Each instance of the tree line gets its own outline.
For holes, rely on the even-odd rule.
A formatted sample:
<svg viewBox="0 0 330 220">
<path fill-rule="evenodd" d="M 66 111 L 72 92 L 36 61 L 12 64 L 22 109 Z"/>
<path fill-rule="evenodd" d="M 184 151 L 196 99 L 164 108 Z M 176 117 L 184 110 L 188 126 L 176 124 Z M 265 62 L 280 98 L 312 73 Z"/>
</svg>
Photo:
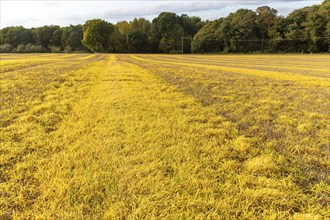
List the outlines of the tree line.
<svg viewBox="0 0 330 220">
<path fill-rule="evenodd" d="M 204 21 L 199 17 L 184 14 L 180 15 L 168 12 L 161 13 L 151 22 L 143 18 L 136 18 L 132 21 L 120 21 L 115 24 L 99 19 L 88 20 L 82 25 L 72 25 L 68 27 L 62 27 L 55 25 L 27 29 L 21 26 L 4 28 L 0 30 L 0 52 L 75 52 L 80 51 L 84 52 L 123 53 L 216 53 L 238 53 L 261 52 L 329 52 L 330 26 L 330 0 L 325 0 L 322 4 L 310 6 L 295 10 L 286 17 L 277 15 L 277 11 L 267 6 L 258 7 L 255 11 L 247 9 L 240 9 L 224 18 L 220 18 L 213 21 Z"/>
</svg>

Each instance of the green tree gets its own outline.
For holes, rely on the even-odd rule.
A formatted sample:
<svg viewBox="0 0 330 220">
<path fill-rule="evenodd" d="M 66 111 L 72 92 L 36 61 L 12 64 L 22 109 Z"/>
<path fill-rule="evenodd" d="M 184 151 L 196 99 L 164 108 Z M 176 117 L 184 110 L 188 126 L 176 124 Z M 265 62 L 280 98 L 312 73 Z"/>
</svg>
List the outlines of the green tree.
<svg viewBox="0 0 330 220">
<path fill-rule="evenodd" d="M 286 50 L 289 52 L 308 52 L 310 47 L 310 39 L 309 41 L 310 36 L 308 32 L 305 27 L 308 15 L 311 14 L 317 13 L 319 7 L 315 5 L 315 6 L 306 7 L 296 10 L 295 10 L 287 16 L 286 21 L 286 26 L 285 35 L 287 40 L 288 40 L 286 44 Z"/>
<path fill-rule="evenodd" d="M 117 28 L 115 28 L 115 30 L 110 34 L 109 39 L 108 45 L 109 49 L 109 52 L 118 53 L 123 53 L 127 52 L 126 38 L 121 34 Z"/>
<path fill-rule="evenodd" d="M 220 42 L 222 42 L 223 47 L 223 51 L 227 53 L 227 52 L 231 52 L 231 40 L 233 35 L 232 31 L 231 22 L 231 16 L 227 16 L 229 17 L 222 19 L 222 20 L 219 25 L 219 27 L 216 32 L 215 35 L 216 39 Z"/>
<path fill-rule="evenodd" d="M 175 52 L 181 51 L 181 40 L 184 35 L 184 29 L 183 29 L 180 17 L 173 13 L 167 12 L 163 12 L 156 18 L 152 21 L 151 30 L 151 44 L 154 53 L 159 51 L 164 53 Z"/>
<path fill-rule="evenodd" d="M 32 31 L 21 26 L 16 26 L 18 27 L 7 27 L 1 30 L 1 44 L 9 44 L 14 47 L 16 47 L 21 44 L 24 45 L 31 43 L 34 43 Z"/>
<path fill-rule="evenodd" d="M 271 28 L 275 21 L 277 16 L 277 10 L 274 9 L 269 7 L 270 6 L 261 6 L 256 9 L 257 15 L 256 23 L 258 27 L 261 37 L 261 39 L 267 39 L 268 37 L 268 30 Z"/>
<path fill-rule="evenodd" d="M 37 28 L 31 29 L 34 31 L 35 37 L 35 42 L 39 45 L 40 45 L 45 48 L 47 48 L 50 46 L 52 37 L 54 32 L 60 28 L 61 27 L 54 25 L 50 25 L 52 26 L 45 26 Z"/>
<path fill-rule="evenodd" d="M 61 39 L 61 48 L 66 50 L 69 51 L 83 51 L 87 50 L 82 43 L 83 36 L 83 32 L 82 25 L 70 25 L 69 27 L 65 27 L 61 28 L 62 32 Z"/>
<path fill-rule="evenodd" d="M 204 53 L 205 52 L 215 52 L 222 51 L 223 49 L 223 44 L 220 39 L 217 38 L 216 32 L 220 27 L 223 21 L 223 19 L 222 18 L 217 20 L 209 22 L 197 32 L 194 36 L 193 41 L 191 45 L 192 49 L 192 52 L 198 53 L 200 52 Z"/>
<path fill-rule="evenodd" d="M 134 18 L 132 22 L 130 22 L 130 30 L 139 30 L 147 34 L 149 33 L 151 29 L 151 25 L 150 21 L 147 20 L 143 18 Z"/>
<path fill-rule="evenodd" d="M 277 16 L 273 22 L 273 24 L 268 30 L 268 35 L 269 39 L 268 46 L 268 50 L 271 52 L 276 52 L 280 51 L 284 52 L 285 50 L 285 36 L 284 32 L 286 25 L 286 23 L 284 17 L 280 16 Z"/>
<path fill-rule="evenodd" d="M 119 33 L 116 34 L 117 39 L 116 40 L 119 45 L 117 49 L 120 52 L 127 52 L 132 49 L 132 41 L 131 43 L 131 47 L 129 50 L 128 46 L 128 42 L 129 42 L 128 38 L 129 32 L 137 30 L 140 32 L 145 33 L 147 36 L 147 43 L 149 42 L 149 38 L 151 27 L 151 22 L 143 18 L 134 18 L 133 21 L 129 22 L 125 21 L 121 21 L 119 22 L 115 25 Z M 144 45 L 146 46 L 144 47 L 140 47 L 144 50 L 140 52 L 145 52 L 145 47 L 148 49 L 148 45 Z M 115 39 L 112 40 L 115 41 Z"/>
<path fill-rule="evenodd" d="M 68 45 L 75 51 L 82 51 L 86 49 L 82 43 L 83 35 L 83 30 L 82 25 L 71 25 L 68 30 L 68 32 L 67 45 Z"/>
<path fill-rule="evenodd" d="M 288 41 L 287 46 L 287 50 L 291 51 L 292 52 L 301 52 L 307 47 L 299 45 L 302 43 L 305 43 L 305 40 L 302 40 L 303 35 L 303 31 L 300 27 L 297 22 L 295 22 L 287 26 L 287 31 L 285 35 L 285 36 Z"/>
<path fill-rule="evenodd" d="M 183 44 L 183 51 L 187 53 L 187 52 L 190 53 L 191 51 L 192 40 L 193 38 L 200 29 L 204 26 L 204 22 L 202 21 L 200 17 L 192 16 L 194 17 L 189 17 L 188 15 L 184 14 L 183 13 L 180 17 L 181 22 L 184 33 Z"/>
<path fill-rule="evenodd" d="M 194 37 L 194 36 L 205 24 L 201 19 L 200 17 L 195 16 L 189 17 L 188 15 L 184 14 L 183 13 L 180 17 L 181 23 L 184 30 L 184 33 L 186 37 Z"/>
<path fill-rule="evenodd" d="M 130 23 L 126 21 L 121 21 L 116 23 L 115 28 L 117 29 L 118 33 L 117 35 L 119 43 L 120 43 L 121 47 L 121 52 L 127 52 L 127 37 L 130 30 L 131 32 L 132 27 L 132 23 Z"/>
<path fill-rule="evenodd" d="M 269 36 L 269 32 L 270 30 L 277 18 L 277 10 L 274 9 L 269 7 L 270 6 L 261 6 L 256 9 L 257 15 L 256 24 L 258 29 L 259 35 L 260 40 L 261 38 L 261 46 L 260 50 L 262 51 L 266 49 L 269 45 L 268 42 Z M 267 46 L 266 44 L 267 42 Z"/>
<path fill-rule="evenodd" d="M 19 35 L 20 43 L 25 45 L 29 44 L 33 44 L 34 42 L 33 38 L 33 34 L 31 30 L 30 29 L 26 29 L 24 28 Z"/>
<path fill-rule="evenodd" d="M 231 19 L 231 51 L 234 52 L 248 52 L 258 50 L 260 45 L 258 41 L 257 32 L 257 28 L 256 23 L 257 15 L 254 11 L 246 9 L 240 9 L 235 12 L 235 13 L 230 15 Z M 246 43 L 247 40 L 250 40 L 250 42 Z"/>
<path fill-rule="evenodd" d="M 82 42 L 84 46 L 94 52 L 108 52 L 110 37 L 111 33 L 114 31 L 114 26 L 110 23 L 106 21 L 99 19 L 95 19 L 91 20 L 87 20 L 83 26 L 83 38 Z"/>
<path fill-rule="evenodd" d="M 306 7 L 293 11 L 287 17 L 277 16 L 276 10 L 267 6 L 258 7 L 255 12 L 247 9 L 240 9 L 226 17 L 211 21 L 204 22 L 197 16 L 190 17 L 185 14 L 179 16 L 174 13 L 162 12 L 151 22 L 143 18 L 135 18 L 130 22 L 120 21 L 115 26 L 108 22 L 100 19 L 89 20 L 83 25 L 72 25 L 68 27 L 61 27 L 54 25 L 28 29 L 21 26 L 0 29 L 0 44 L 4 45 L 1 51 L 14 51 L 18 52 L 39 51 L 45 52 L 46 48 L 55 51 L 78 51 L 89 50 L 95 52 L 113 52 L 117 53 L 134 52 L 152 52 L 175 53 L 183 51 L 188 52 L 253 52 L 262 50 L 272 52 L 324 52 L 329 51 L 330 35 L 330 0 L 324 0 L 322 4 Z"/>
<path fill-rule="evenodd" d="M 115 26 L 120 33 L 125 36 L 127 36 L 129 31 L 133 28 L 131 27 L 132 25 L 128 22 L 124 20 L 125 21 L 121 21 L 117 22 Z"/>
<path fill-rule="evenodd" d="M 62 38 L 63 30 L 64 29 L 60 28 L 54 31 L 52 36 L 50 40 L 50 44 L 51 46 L 60 47 L 62 46 L 62 40 L 61 42 Z"/>
<path fill-rule="evenodd" d="M 306 21 L 302 23 L 302 25 L 305 29 L 305 36 L 310 39 L 309 41 L 308 52 L 324 52 L 328 50 L 329 44 L 327 40 L 327 26 L 329 22 L 330 18 L 330 1 L 328 0 L 329 1 L 324 1 L 319 7 L 315 6 L 312 8 L 315 8 L 315 13 L 309 13 L 306 18 Z"/>
<path fill-rule="evenodd" d="M 146 33 L 141 30 L 137 29 L 133 30 L 131 30 L 128 34 L 127 38 L 128 52 L 132 53 L 136 53 L 140 52 L 143 53 L 148 52 L 148 46 L 149 42 L 148 41 L 148 37 Z"/>
</svg>

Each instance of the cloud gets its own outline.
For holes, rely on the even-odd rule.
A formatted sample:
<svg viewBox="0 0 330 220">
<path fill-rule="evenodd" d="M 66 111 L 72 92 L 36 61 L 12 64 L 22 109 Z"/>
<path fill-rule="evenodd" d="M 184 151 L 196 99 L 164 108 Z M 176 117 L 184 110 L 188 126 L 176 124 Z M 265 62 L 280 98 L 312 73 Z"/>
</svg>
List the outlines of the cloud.
<svg viewBox="0 0 330 220">
<path fill-rule="evenodd" d="M 171 0 L 165 1 L 154 1 L 150 0 L 145 2 L 145 4 L 134 5 L 136 7 L 115 7 L 110 9 L 104 13 L 104 17 L 108 19 L 143 16 L 156 15 L 164 11 L 179 13 L 199 12 L 203 12 L 213 10 L 224 10 L 228 8 L 240 8 L 264 5 L 270 4 L 275 2 L 283 4 L 283 2 L 292 3 L 305 2 L 301 0 L 289 0 L 267 1 L 227 1 L 211 0 L 190 1 L 186 0 L 180 1 L 175 1 Z M 135 3 L 139 1 L 137 1 L 131 1 Z M 286 9 L 285 5 L 283 8 Z M 291 8 L 288 9 L 291 10 Z"/>
<path fill-rule="evenodd" d="M 134 8 L 129 7 L 125 8 L 114 8 L 108 11 L 108 15 L 117 16 L 130 16 L 134 15 L 138 16 L 145 15 L 152 15 L 157 14 L 163 11 L 170 11 L 179 13 L 180 12 L 192 12 L 210 10 L 225 8 L 229 5 L 233 5 L 233 2 L 213 1 L 180 1 L 182 2 L 166 1 L 168 2 L 146 3 L 148 5 L 140 5 Z"/>
<path fill-rule="evenodd" d="M 102 0 L 96 1 L 86 0 L 66 1 L 62 0 L 54 1 L 17 1 L 1 0 L 0 27 L 15 25 L 22 25 L 26 27 L 33 27 L 52 24 L 57 24 L 63 26 L 71 24 L 83 24 L 87 19 L 99 18 L 107 20 L 115 23 L 120 20 L 131 20 L 135 17 L 144 17 L 151 20 L 162 12 L 174 12 L 178 14 L 185 13 L 189 15 L 199 16 L 203 19 L 215 19 L 226 16 L 231 12 L 235 12 L 238 8 L 248 8 L 253 10 L 262 5 L 268 5 L 278 10 L 280 15 L 286 15 L 294 9 L 313 4 L 320 4 L 323 0 L 308 1 L 300 0 L 267 0 L 263 1 L 259 0 L 234 0 L 230 1 L 214 0 L 201 0 L 197 1 L 185 0 L 170 0 L 162 1 L 146 0 L 142 1 L 138 0 L 126 0 L 122 1 L 114 0 Z"/>
<path fill-rule="evenodd" d="M 158 2 L 157 4 L 153 4 L 147 3 L 147 5 L 139 5 L 135 7 L 124 7 L 126 8 L 119 7 L 113 8 L 107 11 L 105 14 L 106 17 L 114 17 L 137 16 L 145 16 L 158 14 L 164 11 L 176 12 L 177 13 L 184 12 L 188 12 L 205 11 L 209 10 L 225 8 L 227 5 L 222 2 L 218 2 L 213 1 L 209 2 Z"/>
</svg>

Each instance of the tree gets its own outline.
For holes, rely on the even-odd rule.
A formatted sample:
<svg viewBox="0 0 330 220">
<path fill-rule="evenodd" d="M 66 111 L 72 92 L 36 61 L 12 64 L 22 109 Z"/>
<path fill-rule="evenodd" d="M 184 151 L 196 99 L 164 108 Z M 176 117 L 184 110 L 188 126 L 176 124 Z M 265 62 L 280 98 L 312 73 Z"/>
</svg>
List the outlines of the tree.
<svg viewBox="0 0 330 220">
<path fill-rule="evenodd" d="M 284 52 L 285 50 L 285 40 L 284 42 L 285 36 L 284 32 L 286 25 L 284 17 L 280 16 L 278 16 L 278 18 L 277 16 L 273 22 L 273 24 L 268 30 L 268 35 L 269 39 L 268 46 L 268 50 L 271 52 L 275 52 L 280 51 Z"/>
<path fill-rule="evenodd" d="M 51 46 L 60 47 L 62 46 L 62 41 L 61 41 L 62 39 L 63 29 L 60 28 L 54 31 L 52 36 L 50 40 L 50 44 Z"/>
<path fill-rule="evenodd" d="M 133 28 L 131 27 L 132 25 L 126 21 L 119 21 L 121 22 L 117 22 L 117 24 L 115 26 L 120 33 L 125 36 L 127 36 L 129 31 Z"/>
<path fill-rule="evenodd" d="M 83 35 L 83 30 L 82 25 L 70 25 L 68 31 L 68 35 L 66 43 L 66 45 L 71 47 L 73 51 L 82 51 L 86 49 L 82 43 Z"/>
<path fill-rule="evenodd" d="M 119 32 L 117 28 L 115 28 L 115 30 L 110 34 L 109 39 L 108 45 L 109 51 L 109 52 L 118 53 L 123 53 L 127 52 L 126 38 Z"/>
<path fill-rule="evenodd" d="M 269 7 L 270 6 L 260 6 L 262 7 L 258 7 L 256 11 L 257 12 L 257 16 L 256 23 L 258 27 L 261 37 L 261 39 L 267 39 L 268 37 L 268 30 L 271 28 L 275 21 L 277 16 L 277 10 L 274 9 Z"/>
<path fill-rule="evenodd" d="M 253 40 L 258 40 L 257 34 L 257 30 L 256 21 L 257 15 L 254 11 L 246 9 L 238 9 L 233 15 L 232 13 L 231 26 L 232 30 L 231 31 L 232 34 L 231 49 L 234 52 L 244 52 L 255 51 L 259 49 L 259 43 L 256 41 L 253 42 Z M 250 40 L 249 44 L 245 42 L 246 40 Z"/>
<path fill-rule="evenodd" d="M 231 52 L 231 40 L 233 35 L 232 31 L 231 16 L 227 16 L 229 17 L 222 19 L 221 24 L 220 22 L 219 27 L 217 30 L 215 34 L 215 38 L 220 42 L 222 42 L 223 47 L 223 51 L 227 53 L 227 52 Z"/>
<path fill-rule="evenodd" d="M 311 7 L 306 7 L 296 10 L 295 10 L 287 16 L 286 20 L 287 24 L 287 29 L 286 27 L 285 35 L 288 41 L 286 45 L 287 51 L 290 52 L 307 52 L 309 51 L 310 43 L 309 37 L 310 39 L 310 37 L 305 27 L 305 23 L 307 20 L 308 15 L 311 14 L 317 13 L 318 9 L 318 6 L 309 6 Z"/>
<path fill-rule="evenodd" d="M 267 6 L 258 7 L 255 11 L 244 9 L 240 9 L 226 17 L 211 21 L 204 21 L 200 18 L 195 16 L 190 17 L 185 14 L 179 15 L 169 12 L 162 12 L 151 22 L 143 18 L 135 18 L 131 21 L 120 21 L 115 26 L 108 22 L 100 19 L 89 20 L 83 25 L 71 25 L 67 27 L 61 27 L 54 25 L 28 29 L 21 26 L 15 27 L 6 27 L 0 30 L 0 45 L 4 45 L 1 51 L 14 51 L 18 52 L 39 51 L 63 51 L 67 52 L 88 50 L 94 52 L 109 52 L 118 53 L 135 52 L 145 52 L 180 53 L 182 49 L 186 52 L 221 52 L 242 53 L 263 51 L 272 52 L 324 52 L 329 51 L 330 37 L 330 0 L 324 0 L 322 4 L 310 6 L 295 10 L 286 17 L 278 16 L 276 10 Z"/>
<path fill-rule="evenodd" d="M 144 53 L 149 51 L 148 45 L 149 43 L 147 34 L 141 30 L 137 29 L 133 30 L 131 30 L 128 34 L 127 38 L 128 52 L 133 53 L 137 53 L 139 52 Z"/>
<path fill-rule="evenodd" d="M 214 42 L 218 51 L 231 52 L 245 52 L 256 51 L 260 49 L 259 39 L 257 35 L 257 28 L 256 23 L 257 15 L 254 11 L 246 9 L 240 9 L 235 12 L 231 14 L 225 18 L 218 20 L 218 24 L 214 23 L 213 29 L 214 36 L 212 36 L 212 31 L 210 30 L 208 31 L 214 40 Z M 247 40 L 250 43 L 246 43 Z M 196 36 L 199 34 L 198 32 Z"/>
<path fill-rule="evenodd" d="M 264 50 L 265 46 L 266 46 L 264 41 L 269 39 L 269 33 L 268 33 L 271 28 L 276 20 L 277 16 L 277 10 L 274 9 L 269 7 L 270 6 L 261 6 L 256 9 L 257 15 L 256 24 L 258 29 L 259 35 L 260 40 L 261 38 L 261 46 L 260 51 Z"/>
<path fill-rule="evenodd" d="M 306 46 L 302 46 L 301 43 L 304 43 L 302 39 L 301 41 L 301 37 L 303 36 L 303 31 L 300 27 L 297 22 L 294 22 L 294 23 L 287 26 L 287 31 L 285 35 L 286 39 L 290 42 L 287 43 L 287 50 L 291 51 L 292 52 L 300 52 L 304 50 Z"/>
<path fill-rule="evenodd" d="M 205 24 L 206 23 L 202 21 L 200 17 L 195 16 L 189 17 L 188 15 L 184 14 L 183 13 L 180 17 L 183 29 L 184 29 L 185 35 L 185 36 L 190 37 L 194 37 L 194 36 Z"/>
<path fill-rule="evenodd" d="M 181 39 L 184 35 L 184 29 L 183 29 L 180 17 L 173 13 L 167 12 L 163 12 L 156 18 L 152 22 L 151 39 L 152 47 L 155 53 L 159 51 L 164 53 L 175 52 L 181 51 Z"/>
<path fill-rule="evenodd" d="M 33 32 L 34 30 L 35 38 L 35 42 L 39 45 L 40 45 L 45 48 L 47 48 L 49 47 L 51 43 L 51 39 L 53 35 L 54 32 L 60 28 L 61 27 L 54 25 L 50 25 L 52 26 L 45 26 L 37 28 L 32 29 Z"/>
<path fill-rule="evenodd" d="M 30 29 L 26 29 L 24 28 L 21 32 L 19 36 L 20 42 L 20 43 L 25 45 L 29 44 L 33 44 L 34 42 L 33 38 L 33 34 L 31 30 Z"/>
<path fill-rule="evenodd" d="M 223 44 L 220 44 L 221 40 L 217 38 L 216 32 L 220 27 L 223 21 L 223 19 L 222 18 L 217 20 L 209 22 L 195 34 L 193 40 L 191 48 L 192 48 L 192 52 L 203 52 L 201 53 L 208 52 L 215 52 L 222 51 L 223 49 Z"/>
<path fill-rule="evenodd" d="M 306 37 L 311 39 L 309 42 L 308 51 L 311 52 L 324 52 L 328 51 L 329 46 L 329 42 L 327 40 L 327 26 L 329 25 L 330 19 L 330 1 L 326 0 L 318 7 L 319 6 L 312 7 L 315 8 L 315 13 L 310 13 L 308 14 L 306 19 L 302 24 L 302 25 L 305 29 L 305 31 Z"/>
<path fill-rule="evenodd" d="M 203 23 L 201 19 L 202 18 L 194 16 L 192 17 L 187 16 L 189 15 L 183 14 L 180 16 L 182 27 L 184 32 L 183 45 L 183 52 L 191 52 L 191 47 L 192 41 L 189 39 L 193 39 L 193 38 L 198 31 L 204 26 L 204 21 Z"/>
<path fill-rule="evenodd" d="M 87 20 L 83 26 L 83 38 L 82 42 L 84 46 L 94 52 L 108 52 L 110 37 L 111 33 L 114 31 L 114 26 L 110 23 L 106 21 L 99 19 L 95 19 L 91 20 Z"/>
<path fill-rule="evenodd" d="M 139 30 L 147 34 L 150 32 L 151 26 L 150 21 L 147 20 L 143 18 L 133 18 L 135 19 L 131 22 L 130 23 L 130 30 Z"/>
<path fill-rule="evenodd" d="M 25 29 L 25 28 L 21 26 L 16 26 L 18 27 L 8 27 L 1 30 L 1 44 L 9 44 L 14 47 L 16 47 L 20 44 L 24 44 L 34 43 L 32 31 L 29 29 Z"/>
<path fill-rule="evenodd" d="M 119 33 L 113 34 L 116 35 L 112 37 L 112 41 L 116 41 L 117 46 L 116 51 L 123 52 L 127 52 L 130 50 L 134 50 L 135 46 L 132 45 L 132 42 L 130 42 L 130 48 L 129 50 L 128 45 L 129 39 L 128 41 L 128 36 L 131 31 L 135 31 L 137 30 L 142 33 L 146 34 L 147 38 L 147 44 L 149 44 L 149 39 L 151 27 L 151 22 L 143 18 L 134 18 L 134 20 L 130 22 L 125 21 L 121 21 L 116 24 L 115 26 L 118 32 Z M 142 51 L 148 51 L 149 45 L 146 45 L 143 47 L 138 46 L 144 50 Z M 131 35 L 129 40 L 133 40 Z M 118 39 L 113 39 L 115 37 Z"/>
</svg>

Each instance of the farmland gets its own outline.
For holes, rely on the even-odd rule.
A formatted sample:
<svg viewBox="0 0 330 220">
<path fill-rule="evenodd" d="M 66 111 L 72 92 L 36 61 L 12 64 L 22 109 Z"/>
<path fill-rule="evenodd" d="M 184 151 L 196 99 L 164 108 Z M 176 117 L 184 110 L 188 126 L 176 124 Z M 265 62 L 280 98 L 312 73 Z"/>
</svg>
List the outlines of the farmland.
<svg viewBox="0 0 330 220">
<path fill-rule="evenodd" d="M 330 96 L 329 55 L 201 55 L 57 54 L 2 54 L 0 78 L 0 219 L 21 218 L 60 219 L 292 219 L 325 219 L 330 217 L 329 141 L 330 137 Z"/>
</svg>

